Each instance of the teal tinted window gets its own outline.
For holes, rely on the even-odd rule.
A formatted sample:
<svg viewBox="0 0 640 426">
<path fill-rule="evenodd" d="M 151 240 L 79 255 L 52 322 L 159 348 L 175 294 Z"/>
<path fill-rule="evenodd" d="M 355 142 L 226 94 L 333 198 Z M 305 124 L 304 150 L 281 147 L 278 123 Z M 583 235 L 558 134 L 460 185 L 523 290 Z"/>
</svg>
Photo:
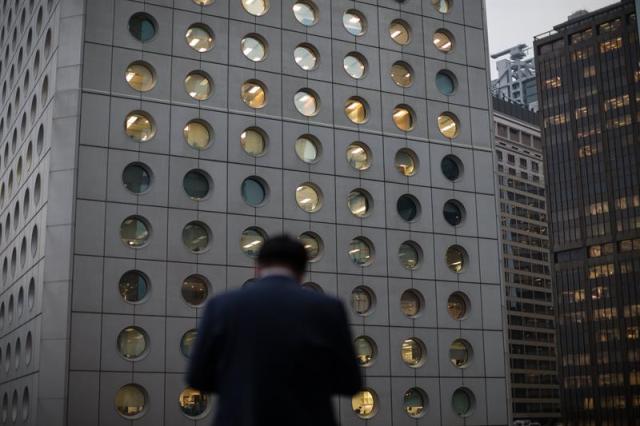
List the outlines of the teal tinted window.
<svg viewBox="0 0 640 426">
<path fill-rule="evenodd" d="M 146 42 L 150 40 L 155 36 L 156 32 L 156 25 L 152 17 L 145 13 L 136 13 L 130 18 L 129 23 L 129 30 L 133 37 L 134 37 L 140 41 Z"/>
</svg>

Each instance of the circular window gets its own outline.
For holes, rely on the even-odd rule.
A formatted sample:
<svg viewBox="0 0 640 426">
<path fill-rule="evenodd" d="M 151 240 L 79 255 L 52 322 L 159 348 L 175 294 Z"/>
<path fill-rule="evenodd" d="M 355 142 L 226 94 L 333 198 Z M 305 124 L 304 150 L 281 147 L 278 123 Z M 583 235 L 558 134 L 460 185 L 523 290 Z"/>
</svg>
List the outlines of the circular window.
<svg viewBox="0 0 640 426">
<path fill-rule="evenodd" d="M 193 200 L 198 201 L 205 199 L 208 195 L 210 190 L 210 179 L 206 173 L 201 170 L 191 170 L 184 175 L 183 182 L 183 187 L 188 196 Z"/>
<path fill-rule="evenodd" d="M 242 132 L 240 136 L 240 141 L 242 148 L 244 152 L 253 157 L 258 157 L 264 154 L 266 150 L 266 138 L 265 134 L 261 129 L 253 127 L 254 128 L 249 128 Z"/>
<path fill-rule="evenodd" d="M 346 152 L 346 156 L 348 164 L 356 170 L 363 171 L 369 169 L 371 165 L 371 153 L 368 147 L 364 144 L 360 142 L 355 142 L 350 144 L 347 148 Z"/>
<path fill-rule="evenodd" d="M 359 417 L 363 419 L 369 419 L 375 416 L 377 412 L 378 398 L 374 391 L 370 389 L 364 389 L 353 395 L 352 400 L 352 408 L 355 414 Z"/>
<path fill-rule="evenodd" d="M 183 355 L 187 358 L 191 358 L 191 353 L 197 337 L 197 329 L 191 329 L 183 334 L 180 344 L 180 350 Z"/>
<path fill-rule="evenodd" d="M 309 117 L 317 115 L 319 111 L 319 102 L 318 95 L 313 91 L 309 89 L 303 89 L 294 94 L 294 103 L 296 108 L 299 113 L 305 116 Z"/>
<path fill-rule="evenodd" d="M 311 282 L 306 282 L 301 285 L 303 289 L 317 293 L 321 294 L 325 294 L 322 288 L 317 283 Z"/>
<path fill-rule="evenodd" d="M 358 10 L 350 9 L 344 13 L 343 18 L 343 24 L 346 30 L 351 34 L 355 36 L 361 36 L 365 34 L 366 30 L 366 19 Z"/>
<path fill-rule="evenodd" d="M 258 109 L 262 108 L 266 105 L 267 99 L 266 90 L 261 82 L 255 81 L 248 81 L 242 84 L 241 91 L 241 97 L 244 103 L 251 108 Z"/>
<path fill-rule="evenodd" d="M 187 304 L 193 307 L 200 307 L 204 304 L 209 294 L 209 283 L 203 276 L 197 275 L 191 275 L 184 280 L 181 287 L 181 293 L 182 297 Z"/>
<path fill-rule="evenodd" d="M 128 360 L 134 361 L 142 357 L 145 353 L 148 347 L 148 338 L 145 332 L 140 327 L 131 326 L 123 329 L 119 334 L 117 339 L 118 349 L 121 356 Z"/>
<path fill-rule="evenodd" d="M 188 145 L 197 150 L 204 150 L 209 146 L 211 139 L 211 130 L 209 125 L 205 122 L 201 120 L 193 120 L 186 124 L 183 130 L 183 136 Z"/>
<path fill-rule="evenodd" d="M 261 16 L 265 15 L 268 11 L 269 7 L 269 0 L 241 0 L 242 5 L 245 10 L 250 14 L 256 16 Z"/>
<path fill-rule="evenodd" d="M 463 270 L 467 258 L 467 254 L 466 250 L 462 247 L 458 245 L 453 245 L 447 249 L 446 256 L 447 267 L 454 272 L 459 273 Z"/>
<path fill-rule="evenodd" d="M 460 124 L 458 118 L 453 114 L 449 112 L 445 112 L 438 116 L 438 126 L 441 134 L 447 138 L 452 139 L 456 138 L 459 134 Z"/>
<path fill-rule="evenodd" d="M 367 239 L 363 237 L 358 237 L 353 239 L 350 243 L 349 250 L 348 255 L 349 253 L 350 258 L 355 265 L 363 267 L 371 264 L 373 260 L 374 252 L 373 246 L 371 242 Z"/>
<path fill-rule="evenodd" d="M 426 353 L 426 349 L 423 343 L 419 339 L 415 338 L 411 338 L 403 340 L 401 347 L 401 356 L 404 363 L 413 368 L 417 368 L 423 365 Z"/>
<path fill-rule="evenodd" d="M 192 253 L 199 254 L 207 250 L 210 242 L 210 232 L 207 226 L 201 222 L 196 221 L 188 223 L 183 229 L 182 234 L 182 240 L 185 245 Z"/>
<path fill-rule="evenodd" d="M 359 218 L 363 218 L 369 215 L 373 202 L 370 194 L 366 191 L 362 189 L 357 189 L 350 192 L 347 201 L 348 207 L 352 215 Z"/>
<path fill-rule="evenodd" d="M 450 10 L 452 5 L 452 0 L 432 0 L 432 4 L 437 11 L 444 14 L 449 13 Z"/>
<path fill-rule="evenodd" d="M 357 97 L 350 97 L 345 104 L 345 113 L 348 119 L 352 122 L 356 124 L 362 124 L 366 122 L 368 118 L 368 105 L 364 99 Z"/>
<path fill-rule="evenodd" d="M 314 137 L 310 135 L 303 135 L 298 138 L 295 143 L 294 147 L 296 154 L 300 160 L 306 163 L 311 164 L 316 163 L 319 157 L 320 147 L 320 142 Z"/>
<path fill-rule="evenodd" d="M 417 218 L 420 213 L 421 207 L 419 201 L 413 196 L 409 194 L 405 194 L 400 197 L 397 202 L 397 211 L 402 219 L 408 222 L 413 222 Z"/>
<path fill-rule="evenodd" d="M 469 301 L 467 297 L 463 293 L 459 292 L 455 292 L 449 296 L 447 304 L 447 309 L 449 314 L 453 319 L 458 320 L 463 320 L 466 318 L 469 307 Z"/>
<path fill-rule="evenodd" d="M 244 179 L 241 185 L 241 190 L 242 196 L 245 202 L 249 205 L 253 207 L 258 207 L 262 205 L 265 201 L 267 196 L 267 189 L 266 182 L 260 178 L 255 176 Z"/>
<path fill-rule="evenodd" d="M 187 417 L 196 419 L 202 417 L 208 409 L 208 396 L 193 388 L 186 388 L 179 394 L 179 404 L 182 411 Z"/>
<path fill-rule="evenodd" d="M 185 35 L 186 42 L 191 48 L 200 53 L 207 52 L 213 48 L 214 41 L 214 37 L 212 31 L 206 26 L 202 24 L 195 24 L 189 27 Z"/>
<path fill-rule="evenodd" d="M 147 92 L 153 89 L 156 84 L 155 73 L 152 67 L 148 63 L 141 61 L 136 61 L 128 66 L 125 75 L 126 80 L 130 87 L 141 92 Z"/>
<path fill-rule="evenodd" d="M 323 248 L 323 244 L 322 240 L 320 236 L 313 232 L 305 232 L 298 237 L 300 241 L 304 246 L 305 250 L 306 250 L 309 261 L 312 262 L 319 260 L 322 253 Z"/>
<path fill-rule="evenodd" d="M 317 10 L 314 4 L 309 1 L 298 1 L 293 5 L 292 9 L 295 17 L 298 22 L 305 26 L 313 26 L 317 21 Z"/>
<path fill-rule="evenodd" d="M 415 270 L 419 267 L 422 255 L 422 251 L 418 244 L 412 241 L 406 241 L 401 244 L 398 253 L 398 255 L 400 262 L 405 269 L 411 270 Z"/>
<path fill-rule="evenodd" d="M 411 150 L 407 148 L 403 148 L 398 151 L 395 156 L 394 163 L 397 170 L 403 175 L 408 177 L 413 176 L 417 173 L 418 167 L 418 160 L 416 154 Z"/>
<path fill-rule="evenodd" d="M 364 316 L 368 314 L 372 311 L 375 301 L 375 297 L 372 291 L 368 287 L 362 286 L 358 286 L 352 291 L 351 296 L 351 306 L 354 312 L 359 315 Z"/>
<path fill-rule="evenodd" d="M 212 91 L 213 84 L 211 80 L 208 76 L 201 72 L 197 71 L 198 72 L 192 72 L 186 77 L 184 82 L 186 90 L 190 97 L 196 100 L 201 101 L 207 100 L 210 96 Z"/>
<path fill-rule="evenodd" d="M 403 292 L 401 296 L 400 303 L 401 310 L 405 316 L 411 318 L 415 318 L 421 313 L 424 302 L 422 301 L 424 300 L 422 296 L 418 291 L 413 289 L 410 289 Z"/>
<path fill-rule="evenodd" d="M 214 0 L 193 0 L 195 4 L 202 6 L 206 6 L 210 5 L 214 3 Z"/>
<path fill-rule="evenodd" d="M 141 194 L 145 192 L 150 188 L 151 182 L 151 175 L 146 166 L 140 163 L 132 163 L 125 167 L 122 176 L 122 180 L 125 187 L 127 189 L 133 193 L 137 194 Z"/>
<path fill-rule="evenodd" d="M 375 358 L 377 354 L 377 348 L 375 342 L 370 338 L 366 336 L 361 336 L 356 338 L 354 342 L 354 346 L 356 355 L 356 359 L 360 367 L 368 367 L 372 365 Z"/>
<path fill-rule="evenodd" d="M 260 36 L 256 34 L 250 34 L 241 39 L 241 49 L 245 57 L 254 62 L 258 62 L 262 61 L 266 58 L 267 50 L 267 43 L 265 39 Z"/>
<path fill-rule="evenodd" d="M 360 79 L 364 77 L 366 73 L 367 67 L 367 62 L 364 56 L 356 52 L 351 52 L 344 57 L 343 62 L 343 67 L 346 73 L 351 77 L 355 79 Z"/>
<path fill-rule="evenodd" d="M 457 81 L 454 75 L 450 72 L 446 70 L 440 70 L 436 75 L 436 85 L 439 91 L 443 94 L 448 96 L 452 95 L 455 91 L 457 87 Z"/>
<path fill-rule="evenodd" d="M 455 226 L 460 225 L 464 218 L 465 214 L 465 210 L 462 204 L 456 200 L 450 200 L 445 203 L 443 210 L 443 214 L 445 219 L 450 225 Z"/>
<path fill-rule="evenodd" d="M 466 340 L 462 339 L 457 339 L 451 343 L 449 350 L 449 354 L 450 360 L 453 366 L 457 368 L 465 368 L 469 365 L 473 352 L 471 345 Z"/>
<path fill-rule="evenodd" d="M 120 237 L 124 244 L 132 248 L 140 248 L 146 245 L 150 236 L 150 228 L 145 219 L 139 216 L 130 216 L 121 223 L 120 230 Z"/>
<path fill-rule="evenodd" d="M 410 27 L 407 22 L 397 19 L 392 21 L 389 27 L 389 34 L 392 40 L 399 45 L 404 46 L 409 44 L 411 40 L 411 36 Z"/>
<path fill-rule="evenodd" d="M 452 396 L 452 407 L 454 411 L 458 416 L 463 417 L 467 417 L 471 415 L 475 404 L 475 398 L 472 392 L 467 388 L 462 387 L 455 390 Z"/>
<path fill-rule="evenodd" d="M 418 418 L 422 417 L 425 413 L 425 409 L 427 405 L 428 401 L 427 396 L 424 391 L 418 388 L 411 388 L 405 392 L 403 399 L 403 408 L 406 414 L 410 417 L 414 418 Z"/>
<path fill-rule="evenodd" d="M 306 71 L 310 71 L 316 68 L 319 56 L 319 54 L 315 48 L 311 45 L 307 43 L 304 43 L 297 46 L 294 50 L 294 59 L 296 63 L 301 69 Z"/>
<path fill-rule="evenodd" d="M 393 82 L 397 85 L 401 87 L 406 88 L 411 86 L 413 82 L 413 70 L 407 63 L 400 61 L 393 63 L 391 68 L 390 75 Z"/>
<path fill-rule="evenodd" d="M 244 253 L 250 257 L 257 257 L 258 254 L 264 243 L 267 238 L 266 233 L 262 229 L 255 227 L 246 228 L 242 233 L 240 241 L 241 248 Z"/>
<path fill-rule="evenodd" d="M 320 189 L 316 186 L 310 183 L 306 183 L 297 187 L 295 196 L 297 204 L 300 208 L 306 212 L 311 213 L 317 212 L 322 206 L 321 201 L 322 195 Z"/>
<path fill-rule="evenodd" d="M 441 164 L 441 170 L 443 174 L 447 179 L 451 181 L 455 181 L 459 179 L 462 173 L 463 168 L 462 163 L 456 156 L 452 155 L 447 155 L 442 159 Z"/>
<path fill-rule="evenodd" d="M 433 35 L 433 43 L 436 48 L 440 51 L 444 53 L 448 53 L 452 50 L 454 46 L 454 42 L 452 34 L 446 30 L 442 29 L 436 31 Z"/>
<path fill-rule="evenodd" d="M 150 116 L 143 112 L 137 111 L 138 112 L 133 112 L 127 115 L 125 122 L 125 133 L 136 142 L 146 142 L 152 139 L 155 135 L 155 126 Z"/>
<path fill-rule="evenodd" d="M 141 386 L 134 384 L 129 384 L 120 388 L 117 393 L 115 399 L 115 405 L 118 413 L 122 416 L 129 419 L 142 417 L 144 415 L 147 401 L 147 395 L 145 390 Z"/>
<path fill-rule="evenodd" d="M 123 300 L 128 303 L 139 303 L 145 300 L 149 292 L 150 288 L 149 281 L 145 275 L 141 271 L 133 270 L 123 274 L 119 281 L 119 292 Z"/>
<path fill-rule="evenodd" d="M 415 114 L 410 106 L 402 104 L 404 105 L 399 105 L 394 108 L 392 116 L 393 121 L 397 128 L 403 131 L 407 132 L 413 130 L 414 126 L 415 118 Z"/>
<path fill-rule="evenodd" d="M 129 31 L 132 36 L 138 40 L 142 42 L 146 42 L 150 40 L 155 36 L 156 32 L 156 23 L 154 19 L 149 14 L 143 13 L 135 13 L 129 20 Z"/>
</svg>

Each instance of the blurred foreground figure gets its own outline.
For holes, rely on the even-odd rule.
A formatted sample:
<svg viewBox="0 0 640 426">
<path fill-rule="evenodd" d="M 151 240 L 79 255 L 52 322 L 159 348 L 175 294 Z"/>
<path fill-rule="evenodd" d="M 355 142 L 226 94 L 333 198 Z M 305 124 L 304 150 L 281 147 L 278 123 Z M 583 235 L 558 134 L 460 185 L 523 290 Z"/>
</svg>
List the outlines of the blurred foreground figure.
<svg viewBox="0 0 640 426">
<path fill-rule="evenodd" d="M 285 235 L 266 241 L 257 258 L 258 280 L 246 288 L 218 296 L 209 302 L 200 326 L 187 377 L 189 385 L 202 391 L 216 393 L 218 398 L 214 425 L 219 426 L 336 426 L 331 399 L 332 395 L 353 395 L 360 389 L 361 381 L 344 308 L 340 300 L 303 289 L 300 285 L 307 264 L 307 254 L 302 244 Z"/>
</svg>

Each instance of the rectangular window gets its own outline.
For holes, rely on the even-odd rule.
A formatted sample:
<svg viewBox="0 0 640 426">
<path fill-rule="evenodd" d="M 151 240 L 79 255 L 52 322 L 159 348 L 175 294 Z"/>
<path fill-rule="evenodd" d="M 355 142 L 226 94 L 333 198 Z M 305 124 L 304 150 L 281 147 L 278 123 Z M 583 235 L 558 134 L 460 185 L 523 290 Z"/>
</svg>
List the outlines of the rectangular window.
<svg viewBox="0 0 640 426">
<path fill-rule="evenodd" d="M 585 67 L 583 71 L 583 77 L 586 78 L 594 77 L 596 74 L 596 68 L 594 65 L 590 65 L 592 66 Z"/>
<path fill-rule="evenodd" d="M 612 32 L 620 28 L 623 21 L 619 18 L 616 19 L 608 22 L 603 23 L 598 26 L 598 30 L 599 34 L 602 34 Z"/>
<path fill-rule="evenodd" d="M 523 158 L 521 158 L 520 161 L 520 166 L 521 168 L 525 168 L 526 170 L 527 166 L 527 160 Z"/>
<path fill-rule="evenodd" d="M 589 39 L 592 37 L 593 33 L 592 27 L 585 30 L 577 33 L 575 33 L 570 35 L 570 44 L 572 44 L 573 45 Z"/>
<path fill-rule="evenodd" d="M 600 43 L 600 53 L 603 54 L 616 50 L 621 48 L 623 43 L 622 37 L 616 37 L 616 38 L 605 41 Z"/>
<path fill-rule="evenodd" d="M 498 136 L 505 137 L 506 139 L 508 132 L 507 128 L 506 126 L 501 124 L 497 124 L 497 132 Z"/>
<path fill-rule="evenodd" d="M 628 94 L 618 96 L 604 101 L 604 110 L 607 111 L 624 107 L 625 106 L 629 106 L 630 98 Z"/>
<path fill-rule="evenodd" d="M 544 81 L 542 86 L 546 89 L 557 88 L 562 86 L 561 77 L 559 76 L 555 76 Z"/>
</svg>

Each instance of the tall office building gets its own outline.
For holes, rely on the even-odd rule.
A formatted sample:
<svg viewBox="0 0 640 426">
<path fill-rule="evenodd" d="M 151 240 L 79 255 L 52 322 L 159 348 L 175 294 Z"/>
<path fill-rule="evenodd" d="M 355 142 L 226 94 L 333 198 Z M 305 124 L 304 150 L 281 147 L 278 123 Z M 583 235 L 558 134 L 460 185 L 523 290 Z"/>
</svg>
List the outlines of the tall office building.
<svg viewBox="0 0 640 426">
<path fill-rule="evenodd" d="M 527 57 L 531 51 L 531 47 L 524 44 L 520 44 L 492 55 L 491 58 L 497 60 L 496 67 L 498 77 L 491 82 L 492 93 L 497 97 L 522 105 L 531 110 L 538 111 L 538 102 L 534 61 L 533 57 Z M 508 54 L 510 58 L 502 58 Z"/>
<path fill-rule="evenodd" d="M 633 0 L 627 0 L 588 14 L 583 14 L 555 27 L 552 33 L 538 37 L 535 43 L 543 134 L 553 259 L 553 280 L 556 291 L 561 394 L 564 417 L 569 425 L 640 425 L 640 138 L 640 53 L 635 6 Z"/>
<path fill-rule="evenodd" d="M 511 388 L 513 415 L 514 420 L 529 420 L 545 425 L 554 425 L 560 416 L 559 389 L 557 378 L 555 339 L 555 320 L 553 306 L 553 295 L 549 259 L 549 240 L 547 226 L 546 197 L 539 115 L 518 104 L 493 97 L 493 113 L 496 139 L 495 148 L 498 178 L 503 262 L 503 281 L 506 293 L 506 311 L 508 326 Z"/>
<path fill-rule="evenodd" d="M 211 296 L 253 284 L 253 258 L 267 236 L 287 232 L 303 240 L 312 258 L 305 287 L 341 297 L 349 308 L 358 358 L 365 375 L 365 388 L 352 398 L 336 399 L 336 413 L 342 425 L 505 425 L 509 423 L 489 102 L 484 4 L 476 0 L 382 0 L 375 2 L 344 0 L 5 0 L 0 3 L 1 158 L 0 181 L 2 287 L 0 297 L 0 424 L 41 425 L 209 425 L 216 411 L 215 398 L 185 387 L 184 372 L 203 306 Z M 313 368 L 314 354 L 292 353 L 297 363 Z M 308 404 L 320 404 L 309 382 Z M 305 407 L 292 407 L 303 425 Z M 291 333 L 304 333 L 292 319 Z M 259 395 L 281 405 L 277 395 Z"/>
</svg>

